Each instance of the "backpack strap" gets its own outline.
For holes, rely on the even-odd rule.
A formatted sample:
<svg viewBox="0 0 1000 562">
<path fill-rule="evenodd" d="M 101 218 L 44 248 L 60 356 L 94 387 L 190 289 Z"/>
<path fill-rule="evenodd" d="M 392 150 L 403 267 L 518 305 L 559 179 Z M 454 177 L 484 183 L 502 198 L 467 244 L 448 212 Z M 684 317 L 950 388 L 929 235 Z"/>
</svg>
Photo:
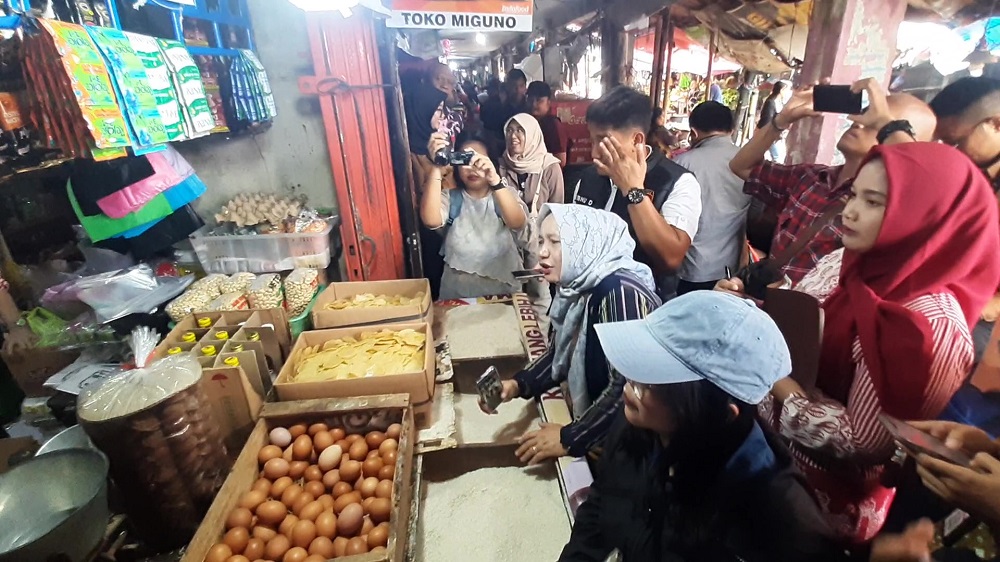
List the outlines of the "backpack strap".
<svg viewBox="0 0 1000 562">
<path fill-rule="evenodd" d="M 463 198 L 461 188 L 455 187 L 449 190 L 448 189 L 449 199 L 449 217 L 445 224 L 445 227 L 450 227 L 454 222 L 456 218 L 460 215 L 463 203 Z"/>
</svg>

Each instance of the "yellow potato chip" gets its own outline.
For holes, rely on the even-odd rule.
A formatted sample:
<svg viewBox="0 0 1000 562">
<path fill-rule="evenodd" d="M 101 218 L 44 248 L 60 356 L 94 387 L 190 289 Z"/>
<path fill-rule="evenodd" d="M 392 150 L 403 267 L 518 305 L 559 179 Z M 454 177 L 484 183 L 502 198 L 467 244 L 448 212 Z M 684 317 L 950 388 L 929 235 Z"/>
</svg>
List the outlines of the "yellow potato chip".
<svg viewBox="0 0 1000 562">
<path fill-rule="evenodd" d="M 328 303 L 323 307 L 327 310 L 342 310 L 354 308 L 371 308 L 391 306 L 397 306 L 420 305 L 423 301 L 426 295 L 422 292 L 418 292 L 414 297 L 408 297 L 400 295 L 375 295 L 371 293 L 355 295 L 351 297 L 345 297 Z"/>
<path fill-rule="evenodd" d="M 296 382 L 311 382 L 354 379 L 372 376 L 382 376 L 422 370 L 424 365 L 426 340 L 425 334 L 411 329 L 396 331 L 384 329 L 380 331 L 364 331 L 357 337 L 348 337 L 327 341 L 320 345 L 305 348 L 298 357 L 294 366 L 292 380 Z"/>
</svg>

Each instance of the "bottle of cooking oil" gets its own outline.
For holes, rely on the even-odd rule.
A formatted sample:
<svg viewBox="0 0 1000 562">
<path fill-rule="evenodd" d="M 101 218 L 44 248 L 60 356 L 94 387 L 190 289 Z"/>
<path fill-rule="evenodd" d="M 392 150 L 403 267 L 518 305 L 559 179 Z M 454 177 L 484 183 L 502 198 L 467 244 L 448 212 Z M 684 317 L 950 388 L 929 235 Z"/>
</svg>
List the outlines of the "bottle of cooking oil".
<svg viewBox="0 0 1000 562">
<path fill-rule="evenodd" d="M 217 355 L 217 348 L 213 345 L 208 345 L 201 348 L 201 352 L 203 356 L 208 357 L 213 357 Z"/>
</svg>

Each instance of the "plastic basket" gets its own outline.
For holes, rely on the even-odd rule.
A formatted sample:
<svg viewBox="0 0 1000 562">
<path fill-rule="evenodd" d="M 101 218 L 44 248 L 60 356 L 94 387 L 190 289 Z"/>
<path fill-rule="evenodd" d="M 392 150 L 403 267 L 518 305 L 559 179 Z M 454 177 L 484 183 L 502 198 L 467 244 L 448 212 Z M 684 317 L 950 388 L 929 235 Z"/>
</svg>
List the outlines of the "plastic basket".
<svg viewBox="0 0 1000 562">
<path fill-rule="evenodd" d="M 304 312 L 297 316 L 289 320 L 289 324 L 291 337 L 293 343 L 302 332 L 312 329 L 312 318 L 311 313 L 319 297 L 320 293 L 325 289 L 325 285 L 320 285 L 316 293 Z"/>
<path fill-rule="evenodd" d="M 229 274 L 240 272 L 263 273 L 285 271 L 297 268 L 325 269 L 331 263 L 330 234 L 333 226 L 329 220 L 323 232 L 310 233 L 255 235 L 234 235 L 212 236 L 207 234 L 208 230 L 206 226 L 191 235 L 191 243 L 205 272 Z"/>
</svg>

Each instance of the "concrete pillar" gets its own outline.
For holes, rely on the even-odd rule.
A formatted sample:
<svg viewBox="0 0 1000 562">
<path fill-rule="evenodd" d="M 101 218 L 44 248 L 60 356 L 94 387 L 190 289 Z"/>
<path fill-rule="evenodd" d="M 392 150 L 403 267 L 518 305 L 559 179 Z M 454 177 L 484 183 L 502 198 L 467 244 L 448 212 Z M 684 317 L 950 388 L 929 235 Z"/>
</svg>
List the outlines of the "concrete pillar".
<svg viewBox="0 0 1000 562">
<path fill-rule="evenodd" d="M 617 86 L 624 83 L 626 66 L 631 61 L 626 61 L 627 35 L 622 24 L 618 22 L 608 14 L 604 14 L 600 23 L 601 41 L 602 86 L 605 93 Z"/>
<path fill-rule="evenodd" d="M 552 29 L 547 29 L 545 33 L 546 40 L 545 45 L 541 51 L 544 81 L 552 87 L 554 91 L 561 89 L 564 81 L 563 71 L 564 67 L 563 63 L 564 59 L 561 47 L 556 43 L 557 37 L 556 31 Z"/>
<path fill-rule="evenodd" d="M 803 84 L 815 82 L 829 76 L 832 84 L 849 84 L 861 78 L 875 77 L 887 88 L 891 70 L 891 64 L 896 55 L 896 38 L 899 25 L 903 20 L 908 0 L 824 0 L 813 3 L 806 48 L 806 57 L 798 81 Z M 844 116 L 825 113 L 823 117 L 801 122 L 790 132 L 788 163 L 813 162 L 838 164 L 843 162 L 843 157 L 835 148 L 838 138 L 851 125 Z"/>
</svg>

